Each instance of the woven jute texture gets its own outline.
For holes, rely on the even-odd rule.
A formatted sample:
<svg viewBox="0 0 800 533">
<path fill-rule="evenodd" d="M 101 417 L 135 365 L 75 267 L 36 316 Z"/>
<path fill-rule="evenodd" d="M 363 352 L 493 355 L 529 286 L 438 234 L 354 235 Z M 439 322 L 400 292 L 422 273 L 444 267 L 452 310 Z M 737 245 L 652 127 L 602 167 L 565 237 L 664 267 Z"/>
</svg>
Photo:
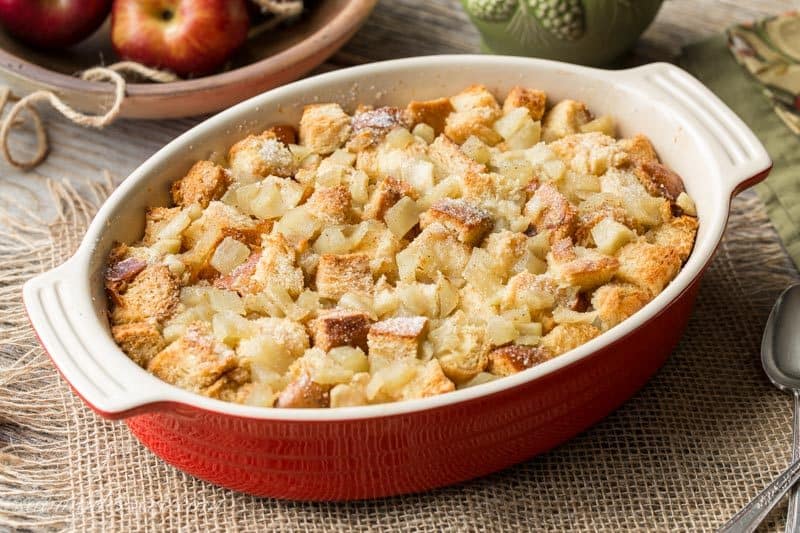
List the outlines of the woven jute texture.
<svg viewBox="0 0 800 533">
<path fill-rule="evenodd" d="M 740 508 L 789 463 L 792 408 L 789 396 L 771 387 L 759 365 L 759 340 L 770 308 L 779 291 L 797 279 L 757 198 L 751 193 L 735 200 L 726 236 L 704 280 L 697 305 L 682 342 L 664 369 L 638 394 L 606 420 L 556 450 L 502 472 L 456 486 L 420 494 L 374 501 L 332 504 L 297 503 L 245 496 L 201 482 L 161 462 L 132 437 L 123 423 L 105 421 L 88 410 L 63 383 L 38 344 L 21 307 L 20 286 L 30 276 L 59 264 L 74 250 L 92 214 L 110 187 L 95 186 L 80 194 L 64 184 L 51 184 L 53 195 L 61 207 L 61 216 L 52 224 L 39 223 L 34 216 L 2 220 L 0 239 L 0 528 L 124 531 L 145 530 L 249 530 L 266 531 L 397 530 L 421 532 L 489 530 L 652 531 L 712 531 Z M 781 529 L 785 504 L 772 513 L 764 530 Z"/>
</svg>

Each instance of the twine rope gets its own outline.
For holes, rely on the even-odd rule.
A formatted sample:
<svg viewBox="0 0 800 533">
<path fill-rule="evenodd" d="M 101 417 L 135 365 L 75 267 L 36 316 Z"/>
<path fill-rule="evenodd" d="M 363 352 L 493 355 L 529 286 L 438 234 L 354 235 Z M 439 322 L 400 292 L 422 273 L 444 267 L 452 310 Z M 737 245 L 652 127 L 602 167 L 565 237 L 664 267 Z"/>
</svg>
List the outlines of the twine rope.
<svg viewBox="0 0 800 533">
<path fill-rule="evenodd" d="M 101 115 L 93 115 L 80 112 L 73 108 L 52 91 L 46 90 L 38 90 L 19 99 L 11 108 L 0 125 L 0 149 L 5 160 L 11 165 L 22 170 L 28 170 L 37 166 L 44 160 L 49 151 L 48 137 L 40 115 L 34 104 L 46 101 L 70 121 L 81 126 L 96 128 L 102 128 L 113 122 L 119 114 L 126 93 L 127 81 L 119 72 L 129 72 L 151 81 L 162 83 L 174 81 L 179 79 L 172 73 L 147 67 L 141 64 L 129 61 L 124 61 L 107 66 L 91 68 L 81 73 L 80 78 L 86 81 L 100 82 L 107 81 L 114 85 L 113 100 L 107 111 Z M 27 111 L 32 120 L 36 136 L 37 151 L 33 157 L 27 160 L 18 159 L 10 151 L 9 140 L 12 129 L 25 121 L 20 118 L 23 111 Z M 12 96 L 9 88 L 5 87 L 0 90 L 0 109 L 4 108 Z"/>
</svg>

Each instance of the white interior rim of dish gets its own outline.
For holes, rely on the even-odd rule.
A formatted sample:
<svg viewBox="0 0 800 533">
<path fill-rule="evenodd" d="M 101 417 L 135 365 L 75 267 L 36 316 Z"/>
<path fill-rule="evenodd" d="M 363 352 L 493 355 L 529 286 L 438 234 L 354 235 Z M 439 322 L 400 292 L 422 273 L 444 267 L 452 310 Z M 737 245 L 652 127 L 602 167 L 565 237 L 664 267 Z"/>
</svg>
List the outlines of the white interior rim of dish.
<svg viewBox="0 0 800 533">
<path fill-rule="evenodd" d="M 720 241 L 727 219 L 730 198 L 721 196 L 733 190 L 733 183 L 730 191 L 720 191 L 720 198 L 701 198 L 698 202 L 714 202 L 719 204 L 712 216 L 702 221 L 709 233 L 700 247 L 696 245 L 690 257 L 674 280 L 641 310 L 615 327 L 573 350 L 522 372 L 483 384 L 432 397 L 366 406 L 310 409 L 257 407 L 227 402 L 206 397 L 166 383 L 137 366 L 137 371 L 148 376 L 138 380 L 149 387 L 145 398 L 118 412 L 139 411 L 150 404 L 171 403 L 183 404 L 216 413 L 247 418 L 282 421 L 308 421 L 331 422 L 345 420 L 386 417 L 439 408 L 490 396 L 530 382 L 568 366 L 625 337 L 657 315 L 682 294 L 702 272 Z M 168 152 L 188 142 L 199 133 L 216 128 L 228 115 L 244 108 L 255 108 L 268 103 L 270 99 L 289 94 L 299 86 L 307 89 L 349 79 L 364 79 L 372 73 L 390 71 L 398 67 L 440 63 L 443 69 L 466 68 L 490 61 L 513 68 L 535 69 L 536 65 L 559 68 L 578 75 L 601 78 L 614 85 L 635 89 L 630 79 L 618 75 L 644 69 L 677 67 L 658 63 L 623 71 L 607 71 L 538 59 L 498 56 L 466 55 L 444 55 L 386 61 L 326 73 L 277 88 L 240 103 L 199 124 L 172 141 L 134 171 L 112 194 L 96 215 L 75 255 L 63 266 L 81 277 L 75 280 L 76 292 L 91 299 L 88 273 L 96 242 L 104 232 L 110 213 L 137 187 L 144 186 L 153 168 L 159 160 L 169 157 Z M 115 353 L 106 354 L 108 358 L 129 358 L 118 348 Z M 170 411 L 171 407 L 153 406 L 153 412 Z M 752 176 L 742 176 L 739 183 Z"/>
</svg>

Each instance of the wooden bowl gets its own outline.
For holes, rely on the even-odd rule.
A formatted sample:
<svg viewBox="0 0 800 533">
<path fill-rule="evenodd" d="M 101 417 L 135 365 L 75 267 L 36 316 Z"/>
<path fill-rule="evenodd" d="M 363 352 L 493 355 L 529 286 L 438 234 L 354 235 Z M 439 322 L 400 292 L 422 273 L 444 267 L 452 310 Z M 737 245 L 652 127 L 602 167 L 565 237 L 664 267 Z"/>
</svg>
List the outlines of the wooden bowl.
<svg viewBox="0 0 800 533">
<path fill-rule="evenodd" d="M 214 75 L 169 83 L 129 83 L 120 116 L 128 118 L 162 119 L 197 115 L 215 112 L 264 91 L 297 79 L 325 61 L 353 35 L 368 17 L 377 0 L 326 0 L 317 3 L 295 24 L 251 38 L 232 60 L 228 70 Z M 111 47 L 108 23 L 88 40 L 65 51 L 43 53 L 26 47 L 0 30 L 0 75 L 18 96 L 42 89 L 53 91 L 69 104 L 85 112 L 100 114 L 107 110 L 114 98 L 111 84 L 83 81 L 74 74 L 89 67 L 115 62 L 116 57 Z"/>
</svg>

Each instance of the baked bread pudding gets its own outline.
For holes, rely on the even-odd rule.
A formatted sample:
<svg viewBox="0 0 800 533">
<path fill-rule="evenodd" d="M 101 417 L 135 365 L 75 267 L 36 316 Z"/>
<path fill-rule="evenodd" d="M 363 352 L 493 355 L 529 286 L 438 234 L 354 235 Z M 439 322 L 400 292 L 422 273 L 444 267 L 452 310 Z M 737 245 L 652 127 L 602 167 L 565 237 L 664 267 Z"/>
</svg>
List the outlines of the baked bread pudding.
<svg viewBox="0 0 800 533">
<path fill-rule="evenodd" d="M 616 139 L 612 117 L 595 117 L 584 103 L 567 99 L 549 106 L 544 92 L 516 86 L 501 103 L 483 86 L 475 85 L 452 97 L 410 102 L 406 108 L 359 106 L 351 116 L 336 103 L 307 105 L 298 126 L 278 125 L 234 143 L 224 161 L 199 161 L 171 187 L 172 206 L 147 209 L 144 235 L 137 244 L 116 244 L 107 262 L 106 281 L 113 338 L 132 360 L 166 382 L 212 398 L 266 407 L 343 407 L 429 397 L 513 374 L 570 351 L 633 315 L 673 280 L 692 251 L 698 224 L 695 208 L 678 175 L 662 164 L 646 136 Z"/>
</svg>

